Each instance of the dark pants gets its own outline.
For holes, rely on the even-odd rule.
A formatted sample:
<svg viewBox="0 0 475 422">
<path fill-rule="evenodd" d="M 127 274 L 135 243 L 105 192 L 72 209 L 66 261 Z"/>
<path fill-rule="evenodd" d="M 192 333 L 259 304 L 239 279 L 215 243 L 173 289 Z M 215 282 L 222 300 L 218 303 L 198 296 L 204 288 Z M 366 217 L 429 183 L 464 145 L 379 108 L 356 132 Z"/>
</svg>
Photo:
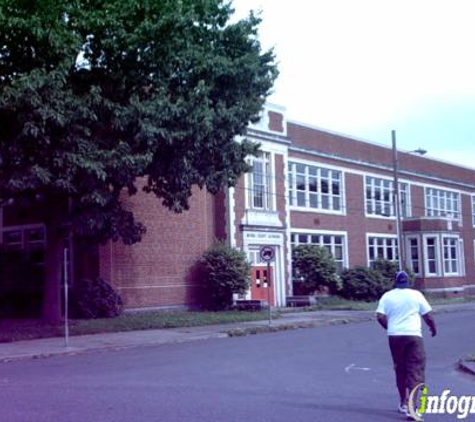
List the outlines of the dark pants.
<svg viewBox="0 0 475 422">
<path fill-rule="evenodd" d="M 397 386 L 400 391 L 405 388 L 412 390 L 417 384 L 425 382 L 425 364 L 426 360 L 423 339 L 417 336 L 389 336 L 389 345 L 395 369 Z"/>
</svg>

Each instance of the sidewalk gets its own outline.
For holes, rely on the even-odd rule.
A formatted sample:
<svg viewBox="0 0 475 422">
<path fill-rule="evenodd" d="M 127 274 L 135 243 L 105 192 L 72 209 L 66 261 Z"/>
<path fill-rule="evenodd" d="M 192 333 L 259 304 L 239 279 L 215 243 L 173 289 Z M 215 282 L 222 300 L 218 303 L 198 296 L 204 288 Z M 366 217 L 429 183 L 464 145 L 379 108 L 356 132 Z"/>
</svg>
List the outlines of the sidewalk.
<svg viewBox="0 0 475 422">
<path fill-rule="evenodd" d="M 291 312 L 283 314 L 279 319 L 272 320 L 270 324 L 268 320 L 220 325 L 186 328 L 137 331 L 75 336 L 70 337 L 67 346 L 64 338 L 53 338 L 32 340 L 9 343 L 0 343 L 0 362 L 6 362 L 25 359 L 41 358 L 58 355 L 72 355 L 94 351 L 116 350 L 140 346 L 157 345 L 220 338 L 286 330 L 315 327 L 325 325 L 354 323 L 375 320 L 373 311 L 316 311 L 314 312 Z M 468 310 L 475 310 L 475 303 L 469 304 L 434 306 L 434 313 L 447 312 L 454 312 Z M 475 365 L 467 365 L 468 370 Z"/>
</svg>

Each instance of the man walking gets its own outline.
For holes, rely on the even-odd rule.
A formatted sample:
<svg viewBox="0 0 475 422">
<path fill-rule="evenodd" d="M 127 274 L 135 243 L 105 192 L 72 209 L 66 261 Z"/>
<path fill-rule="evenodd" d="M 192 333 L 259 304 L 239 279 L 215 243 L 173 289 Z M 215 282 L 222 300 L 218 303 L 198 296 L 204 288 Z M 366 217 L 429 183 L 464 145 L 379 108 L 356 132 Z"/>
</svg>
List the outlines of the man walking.
<svg viewBox="0 0 475 422">
<path fill-rule="evenodd" d="M 382 327 L 387 330 L 389 345 L 394 365 L 397 386 L 400 398 L 398 411 L 417 421 L 423 421 L 419 415 L 412 415 L 408 410 L 408 394 L 419 384 L 425 382 L 425 366 L 426 358 L 422 336 L 421 315 L 430 330 L 433 338 L 437 332 L 435 321 L 431 314 L 432 309 L 422 293 L 410 288 L 410 281 L 406 272 L 400 270 L 396 275 L 394 288 L 383 295 L 380 300 L 376 312 L 377 320 Z"/>
</svg>

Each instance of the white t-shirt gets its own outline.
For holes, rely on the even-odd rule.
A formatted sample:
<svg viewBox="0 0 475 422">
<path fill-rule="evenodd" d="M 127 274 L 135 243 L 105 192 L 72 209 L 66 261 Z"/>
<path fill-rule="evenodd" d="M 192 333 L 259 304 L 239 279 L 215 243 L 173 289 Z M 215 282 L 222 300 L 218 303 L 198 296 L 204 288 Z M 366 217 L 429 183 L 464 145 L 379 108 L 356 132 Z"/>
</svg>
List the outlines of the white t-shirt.
<svg viewBox="0 0 475 422">
<path fill-rule="evenodd" d="M 422 337 L 421 316 L 433 310 L 421 292 L 408 288 L 394 288 L 383 295 L 379 302 L 376 312 L 387 316 L 388 324 L 387 334 L 391 336 L 398 335 L 409 335 Z"/>
</svg>

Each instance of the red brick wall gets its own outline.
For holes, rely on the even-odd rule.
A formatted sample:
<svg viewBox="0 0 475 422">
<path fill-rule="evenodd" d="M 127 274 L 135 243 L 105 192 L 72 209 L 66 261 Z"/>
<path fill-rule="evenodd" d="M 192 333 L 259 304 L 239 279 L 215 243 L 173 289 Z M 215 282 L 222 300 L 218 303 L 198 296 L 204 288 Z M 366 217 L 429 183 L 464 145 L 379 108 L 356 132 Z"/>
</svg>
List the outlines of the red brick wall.
<svg viewBox="0 0 475 422">
<path fill-rule="evenodd" d="M 235 230 L 235 241 L 237 246 L 242 247 L 243 239 L 241 227 L 241 222 L 245 214 L 245 199 L 248 192 L 245 188 L 245 174 L 239 180 L 235 188 L 234 193 L 234 203 L 235 221 L 233 222 Z"/>
<path fill-rule="evenodd" d="M 197 283 L 192 276 L 191 269 L 201 255 L 214 240 L 215 207 L 214 196 L 195 188 L 190 203 L 190 209 L 178 215 L 166 209 L 154 195 L 141 193 L 126 201 L 126 205 L 134 211 L 136 218 L 147 226 L 147 232 L 140 243 L 128 247 L 120 242 L 112 243 L 100 248 L 100 273 L 105 279 L 110 280 L 119 291 L 127 307 L 168 306 L 193 305 L 197 299 Z"/>
<path fill-rule="evenodd" d="M 224 191 L 220 191 L 215 197 L 214 204 L 214 231 L 216 239 L 224 242 L 227 238 L 227 210 L 226 195 Z"/>
<path fill-rule="evenodd" d="M 364 190 L 364 179 L 361 175 L 351 174 L 345 174 L 346 200 L 347 210 L 346 215 L 339 215 L 313 212 L 299 211 L 291 210 L 291 227 L 301 229 L 326 230 L 338 232 L 342 231 L 347 232 L 349 259 L 349 266 L 360 265 L 367 265 L 366 237 L 366 233 L 372 233 L 396 235 L 396 219 L 369 218 L 365 217 Z"/>
<path fill-rule="evenodd" d="M 283 115 L 280 113 L 278 113 L 271 111 L 268 112 L 269 120 L 269 129 L 272 131 L 284 133 L 283 120 Z"/>
<path fill-rule="evenodd" d="M 351 138 L 348 136 L 325 132 L 321 130 L 289 122 L 287 128 L 287 135 L 291 139 L 294 146 L 301 147 L 347 158 L 377 164 L 382 164 L 392 168 L 393 162 L 392 142 L 388 133 L 387 146 L 362 141 Z M 428 160 L 416 154 L 398 152 L 398 166 L 400 170 L 417 171 L 443 179 L 460 181 L 466 183 L 473 184 L 475 172 L 471 169 L 462 167 L 456 165 L 433 160 Z"/>
</svg>

